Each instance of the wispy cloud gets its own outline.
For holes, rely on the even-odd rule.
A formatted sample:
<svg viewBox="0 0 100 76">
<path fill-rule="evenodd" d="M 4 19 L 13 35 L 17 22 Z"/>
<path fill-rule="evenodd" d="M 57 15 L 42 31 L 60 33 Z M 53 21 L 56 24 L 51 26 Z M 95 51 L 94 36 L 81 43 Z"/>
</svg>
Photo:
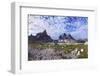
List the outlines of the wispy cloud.
<svg viewBox="0 0 100 76">
<path fill-rule="evenodd" d="M 82 38 L 87 38 L 87 33 L 88 27 L 87 29 L 88 22 L 88 18 L 86 17 L 70 16 L 39 16 L 29 15 L 29 35 L 33 34 L 31 35 L 36 35 L 37 33 L 42 32 L 45 30 L 47 31 L 48 35 L 49 35 L 53 38 L 51 39 L 58 39 L 61 34 L 66 33 L 66 34 L 68 33 L 72 34 L 75 38 L 80 38 L 84 39 Z M 85 33 L 82 33 L 83 32 Z"/>
</svg>

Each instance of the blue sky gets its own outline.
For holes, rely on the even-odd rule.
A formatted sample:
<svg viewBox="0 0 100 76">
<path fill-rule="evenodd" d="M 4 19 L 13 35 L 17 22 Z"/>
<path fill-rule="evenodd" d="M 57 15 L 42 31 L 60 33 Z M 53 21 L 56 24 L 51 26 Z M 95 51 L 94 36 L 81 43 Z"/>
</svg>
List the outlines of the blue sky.
<svg viewBox="0 0 100 76">
<path fill-rule="evenodd" d="M 35 35 L 40 32 L 43 32 L 45 30 L 47 31 L 48 35 L 50 35 L 52 39 L 58 39 L 60 35 L 64 34 L 62 33 L 70 34 L 76 39 L 87 39 L 88 35 L 88 17 L 73 16 L 41 16 L 43 15 L 39 16 L 29 15 L 28 20 L 29 18 L 28 23 L 29 23 L 28 27 L 29 31 L 28 29 L 29 32 L 28 35 Z"/>
</svg>

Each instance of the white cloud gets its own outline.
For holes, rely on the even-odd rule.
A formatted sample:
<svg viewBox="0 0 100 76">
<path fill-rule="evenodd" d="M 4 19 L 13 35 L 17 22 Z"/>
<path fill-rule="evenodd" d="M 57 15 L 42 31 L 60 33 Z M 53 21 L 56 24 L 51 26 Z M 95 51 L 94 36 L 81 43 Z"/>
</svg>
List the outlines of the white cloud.
<svg viewBox="0 0 100 76">
<path fill-rule="evenodd" d="M 88 27 L 89 26 L 85 25 L 81 27 L 75 31 L 72 32 L 71 35 L 74 36 L 75 39 L 87 39 L 88 37 Z"/>
<path fill-rule="evenodd" d="M 43 32 L 45 29 L 47 31 L 48 35 L 49 35 L 53 38 L 51 39 L 58 39 L 61 34 L 66 32 L 66 34 L 68 29 L 65 29 L 65 27 L 68 26 L 66 25 L 70 23 L 63 24 L 65 23 L 63 23 L 65 19 L 63 18 L 65 17 L 59 17 L 59 16 L 54 18 L 50 18 L 46 20 L 40 18 L 40 16 L 29 16 L 29 35 L 32 35 L 30 34 L 34 35 L 38 34 L 36 33 Z M 77 27 L 78 28 L 74 31 L 69 33 L 73 34 L 71 35 L 78 39 L 81 38 L 87 38 L 87 34 L 88 28 L 87 30 L 87 25 L 80 25 L 82 24 L 78 21 L 79 22 L 74 22 L 74 25 L 72 22 L 72 25 Z"/>
<path fill-rule="evenodd" d="M 52 25 L 48 25 L 50 24 L 46 21 L 44 21 L 44 20 L 39 18 L 39 16 L 34 17 L 36 16 L 30 16 L 29 19 L 29 36 L 31 34 L 35 35 L 40 32 L 44 32 L 42 31 L 46 30 L 48 34 L 49 35 L 53 38 L 56 39 L 60 36 L 59 35 L 65 32 L 65 28 L 64 30 L 65 25 L 62 23 L 61 22 L 62 18 L 60 19 L 59 17 L 58 21 L 59 19 L 58 23 Z M 52 22 L 51 23 L 54 21 L 50 20 L 48 20 Z M 57 20 L 56 18 L 55 20 Z M 60 24 L 59 22 L 60 20 Z M 56 36 L 56 37 L 55 38 L 55 36 Z"/>
</svg>

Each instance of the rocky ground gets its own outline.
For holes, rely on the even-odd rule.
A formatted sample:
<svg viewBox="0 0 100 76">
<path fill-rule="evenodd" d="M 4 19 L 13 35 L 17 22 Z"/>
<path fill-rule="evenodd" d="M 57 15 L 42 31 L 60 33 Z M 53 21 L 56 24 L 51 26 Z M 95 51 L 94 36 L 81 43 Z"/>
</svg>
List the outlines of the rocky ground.
<svg viewBox="0 0 100 76">
<path fill-rule="evenodd" d="M 68 53 L 67 53 L 62 50 L 58 50 L 50 48 L 44 49 L 38 49 L 28 48 L 28 59 L 29 61 L 34 60 L 49 60 L 62 59 L 74 59 L 78 58 L 77 51 L 73 50 L 72 52 Z"/>
</svg>

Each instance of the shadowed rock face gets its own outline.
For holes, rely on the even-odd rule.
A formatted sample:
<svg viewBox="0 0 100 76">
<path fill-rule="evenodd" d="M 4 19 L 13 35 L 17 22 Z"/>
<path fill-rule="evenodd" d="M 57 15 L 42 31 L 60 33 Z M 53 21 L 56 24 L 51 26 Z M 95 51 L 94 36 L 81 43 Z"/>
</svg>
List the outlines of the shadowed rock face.
<svg viewBox="0 0 100 76">
<path fill-rule="evenodd" d="M 40 41 L 45 42 L 49 42 L 53 41 L 49 35 L 47 33 L 45 29 L 42 33 L 38 33 L 36 36 L 37 40 Z"/>
<path fill-rule="evenodd" d="M 46 30 L 45 30 L 42 32 L 36 34 L 38 35 L 34 36 L 32 35 L 28 36 L 28 39 L 29 43 L 34 42 L 35 41 L 36 43 L 36 41 L 47 42 L 52 42 L 53 41 L 51 37 L 47 34 Z"/>
<path fill-rule="evenodd" d="M 52 48 L 44 49 L 35 49 L 29 48 L 28 51 L 28 59 L 29 61 L 34 60 L 49 60 L 62 59 L 74 59 L 79 58 L 77 56 L 72 54 L 73 53 L 65 53 L 64 51 L 60 50 L 50 49 Z"/>
<path fill-rule="evenodd" d="M 59 39 L 65 39 L 76 40 L 70 35 L 72 34 L 65 34 L 65 33 L 61 35 L 60 34 Z"/>
<path fill-rule="evenodd" d="M 55 40 L 53 40 L 47 33 L 45 29 L 44 31 L 36 34 L 36 36 L 31 35 L 29 36 L 28 37 L 28 41 L 29 43 L 40 42 L 46 42 L 44 43 L 49 42 L 54 42 Z M 71 34 L 62 33 L 64 34 L 60 35 L 58 40 L 56 40 L 58 42 L 60 40 L 67 40 L 67 42 L 80 43 L 84 43 L 88 40 L 86 39 L 83 40 L 81 39 L 76 40 L 74 37 L 73 38 Z"/>
</svg>

